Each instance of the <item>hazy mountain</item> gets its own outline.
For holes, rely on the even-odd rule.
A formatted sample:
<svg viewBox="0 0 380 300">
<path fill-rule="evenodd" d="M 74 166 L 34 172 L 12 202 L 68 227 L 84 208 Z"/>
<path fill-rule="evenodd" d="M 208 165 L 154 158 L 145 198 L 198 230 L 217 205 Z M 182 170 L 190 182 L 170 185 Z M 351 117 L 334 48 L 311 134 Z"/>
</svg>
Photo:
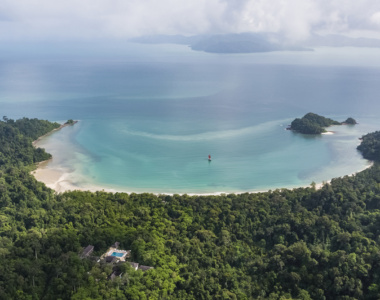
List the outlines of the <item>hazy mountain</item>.
<svg viewBox="0 0 380 300">
<path fill-rule="evenodd" d="M 313 47 L 319 47 L 323 46 L 330 47 L 373 47 L 380 48 L 380 40 L 368 38 L 352 38 L 341 35 L 328 35 L 324 36 L 318 35 L 313 35 L 307 40 L 297 45 L 291 45 L 286 43 L 279 35 L 270 33 L 242 33 L 238 34 L 201 35 L 195 36 L 167 35 L 145 36 L 132 39 L 130 41 L 139 43 L 154 44 L 168 43 L 189 45 L 192 50 L 209 52 L 214 53 L 251 53 L 260 52 L 283 51 L 289 50 L 292 51 L 306 51 Z"/>
<path fill-rule="evenodd" d="M 278 51 L 283 49 L 279 44 L 272 42 L 265 36 L 261 34 L 256 34 L 244 33 L 242 34 L 232 34 L 216 35 L 200 39 L 199 41 L 190 45 L 191 49 L 201 51 L 216 53 L 244 53 L 261 52 Z"/>
<path fill-rule="evenodd" d="M 244 53 L 265 52 L 276 51 L 295 50 L 300 51 L 308 49 L 302 47 L 286 46 L 281 43 L 281 39 L 275 34 L 259 33 L 243 33 L 239 34 L 227 34 L 211 35 L 189 36 L 189 37 L 177 35 L 173 36 L 160 35 L 154 36 L 147 36 L 131 39 L 132 42 L 152 44 L 168 43 L 189 45 L 192 50 L 209 52 L 214 53 Z"/>
<path fill-rule="evenodd" d="M 172 35 L 148 35 L 150 36 L 146 36 L 136 37 L 129 40 L 129 41 L 138 43 L 147 44 L 179 44 L 190 45 L 197 42 L 205 36 L 194 36 Z"/>
<path fill-rule="evenodd" d="M 364 38 L 351 38 L 346 36 L 338 35 L 328 35 L 324 36 L 316 35 L 311 36 L 305 43 L 304 41 L 304 46 L 313 47 L 323 46 L 330 47 L 361 47 L 380 48 L 380 39 Z"/>
</svg>

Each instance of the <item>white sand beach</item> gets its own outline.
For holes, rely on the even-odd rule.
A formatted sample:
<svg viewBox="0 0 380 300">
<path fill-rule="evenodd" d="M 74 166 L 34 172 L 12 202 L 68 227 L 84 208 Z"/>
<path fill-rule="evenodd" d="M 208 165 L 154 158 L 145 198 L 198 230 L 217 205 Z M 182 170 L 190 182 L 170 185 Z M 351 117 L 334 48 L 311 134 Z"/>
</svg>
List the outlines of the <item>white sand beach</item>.
<svg viewBox="0 0 380 300">
<path fill-rule="evenodd" d="M 62 193 L 68 191 L 78 190 L 83 191 L 89 191 L 93 192 L 97 191 L 116 192 L 131 192 L 129 191 L 118 191 L 114 189 L 106 188 L 94 185 L 89 184 L 81 185 L 76 185 L 72 180 L 72 175 L 64 170 L 52 169 L 48 167 L 49 161 L 47 161 L 40 164 L 36 170 L 32 171 L 32 175 L 39 181 L 45 183 L 46 186 L 54 190 L 58 193 Z"/>
<path fill-rule="evenodd" d="M 46 186 L 52 189 L 57 193 L 62 193 L 68 191 L 80 190 L 81 191 L 88 191 L 92 192 L 101 191 L 116 193 L 116 192 L 135 193 L 139 193 L 139 191 L 135 191 L 127 189 L 121 189 L 107 188 L 100 186 L 89 184 L 75 184 L 72 180 L 72 175 L 68 172 L 64 170 L 54 169 L 49 168 L 49 164 L 50 160 L 39 163 L 37 170 L 36 168 L 32 173 L 37 180 L 46 184 Z M 266 190 L 258 190 L 235 192 L 230 192 L 226 191 L 222 192 L 204 193 L 185 193 L 191 196 L 218 196 L 224 194 L 228 194 L 232 193 L 236 194 L 247 193 L 259 193 L 266 192 L 270 189 Z M 316 189 L 321 189 L 325 184 L 329 184 L 332 180 L 328 180 L 323 182 L 317 183 L 315 184 Z M 370 162 L 366 167 L 358 171 L 346 176 L 353 176 L 358 173 L 372 166 L 374 162 Z M 175 193 L 151 192 L 157 195 L 161 194 L 168 195 L 172 195 Z M 295 189 L 300 187 L 284 187 L 284 189 Z M 310 185 L 302 186 L 303 188 L 310 187 Z"/>
<path fill-rule="evenodd" d="M 117 192 L 136 193 L 149 192 L 156 194 L 174 195 L 173 191 L 168 193 L 155 191 L 136 189 L 132 187 L 108 186 L 99 185 L 90 180 L 92 178 L 86 178 L 76 170 L 75 161 L 71 164 L 70 156 L 75 155 L 76 149 L 70 148 L 65 148 L 70 143 L 67 140 L 59 138 L 55 138 L 54 143 L 50 142 L 53 137 L 50 135 L 65 126 L 61 126 L 61 127 L 47 134 L 33 142 L 33 146 L 45 148 L 49 143 L 51 148 L 46 150 L 54 154 L 54 151 L 58 151 L 58 153 L 65 153 L 64 157 L 53 157 L 52 159 L 39 163 L 36 170 L 32 171 L 32 173 L 38 181 L 45 183 L 47 187 L 51 188 L 57 193 L 76 190 L 96 192 L 94 191 Z M 186 194 L 190 196 L 196 195 L 203 196 L 228 194 L 233 193 L 237 194 L 246 193 L 256 193 L 265 192 L 271 189 L 278 189 L 274 188 L 268 187 L 268 189 L 260 188 L 261 189 L 242 191 L 220 191 L 208 193 L 195 193 L 191 192 Z M 322 188 L 325 184 L 330 182 L 327 177 L 326 181 L 316 183 L 315 187 L 318 189 Z M 310 184 L 306 185 L 294 186 L 285 186 L 282 188 L 293 189 L 301 187 L 310 187 Z M 351 176 L 373 165 L 369 162 L 365 167 L 358 171 L 348 175 Z M 335 133 L 331 131 L 323 134 L 331 134 Z M 174 192 L 177 194 L 184 194 L 184 192 Z M 52 143 L 54 147 L 51 147 Z"/>
</svg>

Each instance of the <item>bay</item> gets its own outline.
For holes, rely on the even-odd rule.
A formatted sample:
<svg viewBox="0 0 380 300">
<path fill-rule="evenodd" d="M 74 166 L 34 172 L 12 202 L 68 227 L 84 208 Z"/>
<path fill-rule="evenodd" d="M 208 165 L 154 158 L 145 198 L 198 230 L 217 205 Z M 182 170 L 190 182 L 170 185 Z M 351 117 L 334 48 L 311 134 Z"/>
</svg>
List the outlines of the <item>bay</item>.
<svg viewBox="0 0 380 300">
<path fill-rule="evenodd" d="M 380 64 L 374 59 L 380 52 L 375 49 L 333 49 L 323 48 L 310 52 L 296 52 L 226 55 L 195 52 L 183 46 L 161 45 L 129 45 L 124 55 L 111 60 L 113 56 L 63 59 L 66 57 L 22 59 L 18 57 L 0 62 L 0 103 L 3 114 L 11 118 L 36 117 L 62 122 L 70 118 L 80 120 L 75 126 L 66 128 L 42 140 L 40 145 L 55 157 L 45 168 L 59 172 L 53 182 L 69 183 L 71 188 L 106 189 L 139 192 L 178 193 L 210 193 L 255 191 L 286 187 L 303 186 L 356 172 L 370 164 L 357 152 L 356 147 L 362 135 L 380 128 L 379 114 L 380 104 L 377 100 L 380 90 Z M 361 124 L 354 126 L 336 126 L 331 128 L 333 135 L 305 136 L 284 129 L 296 117 L 301 117 L 310 111 L 342 121 L 353 116 Z M 208 153 L 213 157 L 211 163 L 207 159 Z"/>
</svg>

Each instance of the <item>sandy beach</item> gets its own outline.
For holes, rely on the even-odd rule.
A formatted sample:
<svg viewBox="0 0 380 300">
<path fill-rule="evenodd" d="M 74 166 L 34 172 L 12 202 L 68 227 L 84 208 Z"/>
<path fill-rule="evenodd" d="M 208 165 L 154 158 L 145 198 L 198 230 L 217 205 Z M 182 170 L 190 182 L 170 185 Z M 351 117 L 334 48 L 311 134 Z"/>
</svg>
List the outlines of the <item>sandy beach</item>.
<svg viewBox="0 0 380 300">
<path fill-rule="evenodd" d="M 126 192 L 130 193 L 130 191 L 118 191 L 113 189 L 109 189 L 94 185 L 87 184 L 82 186 L 79 186 L 73 183 L 71 174 L 65 170 L 61 169 L 53 169 L 48 166 L 50 161 L 46 161 L 39 164 L 36 170 L 32 171 L 32 175 L 39 181 L 45 183 L 46 186 L 52 189 L 57 193 L 62 193 L 68 191 L 78 190 L 83 191 L 89 191 L 93 192 L 97 191 L 116 192 Z"/>
<path fill-rule="evenodd" d="M 38 142 L 39 142 L 46 137 L 52 134 L 57 131 L 58 131 L 67 126 L 70 126 L 75 124 L 79 121 L 75 120 L 77 121 L 73 121 L 75 122 L 71 124 L 67 123 L 62 124 L 57 128 L 56 128 L 42 136 L 41 136 L 36 140 L 32 142 L 32 144 L 34 147 L 38 147 Z"/>
<path fill-rule="evenodd" d="M 31 173 L 37 180 L 46 184 L 46 186 L 52 189 L 57 193 L 62 193 L 68 191 L 78 190 L 83 191 L 89 191 L 93 192 L 98 191 L 112 192 L 139 193 L 147 192 L 157 194 L 173 195 L 173 192 L 166 193 L 166 192 L 149 191 L 143 190 L 133 189 L 133 187 L 108 187 L 95 184 L 88 181 L 90 179 L 82 177 L 73 169 L 69 169 L 66 165 L 64 168 L 59 161 L 54 163 L 54 157 L 49 160 L 38 163 L 36 170 L 32 171 Z M 185 193 L 191 196 L 196 195 L 203 196 L 229 194 L 232 193 L 238 194 L 245 193 L 255 193 L 266 192 L 271 189 L 273 190 L 278 188 L 267 187 L 269 189 L 246 190 L 248 191 L 222 191 L 207 193 Z M 37 139 L 33 144 L 36 147 L 44 147 L 44 140 L 52 134 L 69 125 L 67 124 L 63 124 L 58 128 Z M 316 183 L 315 187 L 318 189 L 322 188 L 326 183 L 330 183 L 331 180 L 327 179 L 326 181 Z M 310 183 L 309 185 L 291 186 L 284 186 L 283 189 L 294 189 L 302 187 L 310 187 Z M 352 176 L 361 171 L 372 166 L 374 163 L 369 163 L 364 168 L 347 176 Z M 57 147 L 62 147 L 60 143 L 64 143 L 64 141 L 59 140 Z M 334 132 L 330 131 L 322 134 L 334 134 Z M 182 191 L 175 194 L 184 194 Z"/>
<path fill-rule="evenodd" d="M 142 193 L 142 191 L 135 191 L 128 189 L 121 189 L 105 188 L 105 187 L 88 184 L 85 184 L 80 186 L 75 184 L 71 181 L 71 174 L 64 171 L 54 169 L 50 169 L 43 166 L 39 166 L 36 171 L 31 172 L 37 180 L 44 183 L 48 187 L 52 189 L 57 193 L 62 193 L 68 191 L 74 191 L 74 190 L 95 192 L 98 191 L 102 191 L 116 193 L 116 192 L 133 193 Z M 235 193 L 233 194 L 250 193 L 254 193 L 267 192 L 267 190 L 254 190 L 252 191 L 230 192 L 197 193 L 176 193 L 154 192 L 148 192 L 158 195 L 163 195 L 186 194 L 190 196 L 212 196 L 210 195 L 218 196 L 224 194 L 228 194 Z"/>
<path fill-rule="evenodd" d="M 127 187 L 123 188 L 118 187 L 116 188 L 105 187 L 87 182 L 85 178 L 75 178 L 74 170 L 69 170 L 60 166 L 54 165 L 54 157 L 48 160 L 38 163 L 37 168 L 33 171 L 31 173 L 37 180 L 44 183 L 48 187 L 52 189 L 57 193 L 62 193 L 68 191 L 74 191 L 74 190 L 95 192 L 100 191 L 110 192 L 114 193 L 118 192 L 133 193 L 142 193 L 148 191 L 136 190 Z M 191 196 L 197 195 L 202 196 L 218 195 L 234 193 L 237 194 L 249 192 L 252 193 L 266 192 L 268 190 L 254 190 L 252 191 L 231 192 L 225 191 L 206 193 L 185 193 Z M 43 146 L 44 139 L 67 126 L 64 124 L 57 128 L 34 141 L 32 146 L 36 147 Z M 183 193 L 170 193 L 149 191 L 149 192 L 157 195 L 162 194 L 168 195 L 181 194 Z"/>
<path fill-rule="evenodd" d="M 46 184 L 46 186 L 52 189 L 57 193 L 62 193 L 68 191 L 78 190 L 83 191 L 88 191 L 92 192 L 101 191 L 116 193 L 116 192 L 135 193 L 141 193 L 141 191 L 134 191 L 131 189 L 121 189 L 107 188 L 100 186 L 88 184 L 87 183 L 79 185 L 75 184 L 72 180 L 72 174 L 66 170 L 62 169 L 53 169 L 49 168 L 49 164 L 50 160 L 38 163 L 38 168 L 32 172 L 32 173 L 37 180 Z M 258 190 L 234 192 L 230 192 L 226 191 L 222 192 L 204 193 L 185 193 L 191 196 L 208 196 L 213 195 L 218 196 L 218 195 L 234 193 L 234 194 L 251 193 L 259 193 L 266 192 L 270 189 L 266 190 Z M 321 189 L 325 184 L 329 184 L 332 180 L 328 180 L 323 182 L 317 183 L 315 184 L 316 189 Z M 355 172 L 346 176 L 353 176 L 358 173 L 372 166 L 374 162 L 370 162 L 364 169 Z M 156 195 L 163 194 L 168 195 L 172 195 L 175 193 L 155 192 L 151 192 Z M 311 186 L 309 185 L 305 186 L 295 187 L 284 187 L 284 189 L 294 189 L 302 187 L 305 188 Z"/>
<path fill-rule="evenodd" d="M 74 184 L 75 180 L 71 171 L 62 167 L 58 167 L 53 165 L 54 157 L 48 160 L 44 161 L 37 164 L 37 168 L 30 173 L 39 181 L 45 183 L 46 186 L 54 190 L 58 193 L 61 193 L 67 191 L 75 190 L 90 191 L 94 192 L 95 191 L 103 190 L 111 192 L 117 192 L 112 189 L 105 189 L 101 187 L 93 185 L 88 184 L 82 185 L 78 185 Z M 71 124 L 64 123 L 59 127 L 40 137 L 32 143 L 34 147 L 40 147 L 44 140 L 45 139 L 54 133 L 66 127 L 77 123 L 79 121 L 75 121 Z"/>
<path fill-rule="evenodd" d="M 350 174 L 346 175 L 347 176 L 353 176 L 373 166 L 374 163 L 373 162 L 369 162 L 369 164 L 362 169 L 356 172 L 354 172 Z M 326 184 L 328 184 L 332 181 L 330 180 L 320 183 L 317 183 L 316 185 L 316 189 L 320 189 Z M 343 175 L 342 177 L 344 177 Z"/>
</svg>

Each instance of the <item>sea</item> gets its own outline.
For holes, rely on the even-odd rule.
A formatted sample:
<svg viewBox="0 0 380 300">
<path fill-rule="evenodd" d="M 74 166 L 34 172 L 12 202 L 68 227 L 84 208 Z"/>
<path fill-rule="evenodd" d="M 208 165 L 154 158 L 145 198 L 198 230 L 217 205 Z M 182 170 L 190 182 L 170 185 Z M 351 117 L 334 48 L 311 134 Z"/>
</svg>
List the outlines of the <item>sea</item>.
<svg viewBox="0 0 380 300">
<path fill-rule="evenodd" d="M 62 172 L 74 187 L 83 188 L 93 186 L 116 191 L 191 194 L 232 193 L 252 192 L 296 187 L 325 182 L 333 178 L 352 174 L 369 166 L 370 162 L 362 158 L 356 148 L 362 135 L 380 129 L 380 49 L 360 48 L 317 48 L 312 51 L 299 51 L 241 54 L 213 54 L 193 51 L 184 45 L 143 45 L 125 44 L 114 56 L 111 49 L 101 55 L 69 55 L 63 51 L 49 56 L 26 56 L 9 53 L 0 60 L 0 110 L 3 116 L 15 119 L 24 117 L 45 119 L 62 123 L 69 119 L 79 120 L 77 124 L 65 128 L 43 139 L 39 145 L 52 154 L 54 158 L 44 167 Z M 340 121 L 353 117 L 360 124 L 336 126 L 327 129 L 333 133 L 314 136 L 305 135 L 286 130 L 293 119 L 301 117 L 310 111 Z"/>
</svg>

